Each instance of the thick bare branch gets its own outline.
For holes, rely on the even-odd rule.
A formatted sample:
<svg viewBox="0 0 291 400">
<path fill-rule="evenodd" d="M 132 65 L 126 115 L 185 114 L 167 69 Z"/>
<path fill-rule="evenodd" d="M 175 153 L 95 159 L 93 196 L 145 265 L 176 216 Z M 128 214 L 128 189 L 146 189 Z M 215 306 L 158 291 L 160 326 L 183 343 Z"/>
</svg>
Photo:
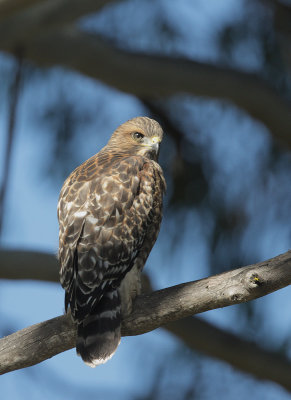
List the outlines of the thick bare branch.
<svg viewBox="0 0 291 400">
<path fill-rule="evenodd" d="M 43 66 L 52 66 L 57 64 L 74 69 L 86 75 L 100 80 L 122 91 L 130 93 L 142 98 L 158 98 L 183 93 L 229 100 L 263 123 L 271 130 L 275 137 L 291 146 L 290 134 L 291 124 L 291 108 L 289 103 L 283 99 L 261 79 L 254 75 L 212 65 L 183 59 L 132 53 L 117 49 L 95 35 L 90 35 L 71 28 L 35 38 L 25 45 L 24 52 L 26 57 Z M 7 51 L 13 52 L 13 48 L 6 48 Z"/>
<path fill-rule="evenodd" d="M 169 322 L 185 317 L 210 310 L 249 301 L 263 296 L 291 284 L 291 250 L 272 259 L 256 264 L 244 267 L 197 281 L 187 283 L 154 292 L 146 296 L 139 296 L 136 301 L 134 311 L 124 322 L 124 326 L 126 331 L 126 335 L 135 335 L 145 333 Z"/>
<path fill-rule="evenodd" d="M 167 324 L 163 327 L 181 340 L 190 348 L 227 362 L 237 368 L 263 379 L 270 379 L 288 388 L 286 382 L 289 382 L 289 378 L 291 373 L 291 363 L 287 360 L 279 356 L 275 353 L 262 349 L 255 344 L 239 338 L 222 329 L 215 327 L 211 324 L 196 318 L 189 317 L 184 319 Z M 35 279 L 51 281 L 58 281 L 57 260 L 55 256 L 51 254 L 26 251 L 6 250 L 0 250 L 0 278 L 5 279 Z M 41 324 L 43 333 L 47 329 L 47 338 L 56 335 L 55 340 L 58 341 L 60 336 L 60 344 L 63 340 L 62 332 L 68 329 L 68 333 L 72 339 L 68 343 L 68 348 L 73 348 L 75 335 L 73 325 L 63 317 L 55 319 L 56 323 Z M 39 349 L 37 344 L 41 344 L 41 340 L 36 340 L 37 345 L 34 349 L 35 354 L 39 354 L 41 362 L 44 358 L 42 345 Z M 33 359 L 33 363 L 38 362 L 34 354 Z M 30 337 L 34 337 L 29 327 Z M 16 334 L 24 332 L 21 331 Z"/>
<path fill-rule="evenodd" d="M 198 281 L 183 284 L 154 292 L 148 295 L 138 297 L 135 302 L 133 313 L 123 321 L 122 336 L 142 334 L 158 327 L 185 317 L 212 309 L 223 307 L 251 300 L 265 295 L 286 286 L 291 283 L 291 250 L 272 259 L 256 264 L 234 270 Z M 0 373 L 5 373 L 17 369 L 33 365 L 75 346 L 75 329 L 68 316 L 62 316 L 57 318 L 29 327 L 4 338 L 0 342 Z M 259 376 L 267 379 L 271 377 L 264 371 Z M 173 325 L 165 327 L 174 331 Z M 277 382 L 286 387 L 287 383 Z M 291 390 L 291 383 L 289 382 L 288 390 Z M 183 341 L 188 342 L 185 335 Z"/>
</svg>

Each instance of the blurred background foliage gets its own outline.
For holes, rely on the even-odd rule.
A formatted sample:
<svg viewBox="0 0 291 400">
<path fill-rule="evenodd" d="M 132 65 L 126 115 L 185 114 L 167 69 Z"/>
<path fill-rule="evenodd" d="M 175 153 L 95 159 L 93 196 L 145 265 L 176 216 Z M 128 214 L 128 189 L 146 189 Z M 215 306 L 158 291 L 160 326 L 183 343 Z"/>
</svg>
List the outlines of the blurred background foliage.
<svg viewBox="0 0 291 400">
<path fill-rule="evenodd" d="M 259 261 L 286 251 L 290 247 L 291 165 L 291 126 L 289 142 L 279 142 L 265 126 L 229 102 L 181 94 L 158 100 L 139 98 L 123 93 L 98 82 L 57 66 L 45 70 L 24 61 L 22 65 L 14 141 L 12 145 L 17 145 L 20 124 L 24 123 L 27 141 L 38 147 L 38 156 L 26 161 L 33 164 L 33 172 L 42 186 L 57 193 L 67 175 L 80 163 L 91 156 L 104 144 L 117 125 L 136 115 L 147 115 L 156 119 L 163 125 L 166 135 L 161 151 L 160 162 L 164 170 L 168 186 L 165 202 L 164 220 L 159 241 L 150 260 L 148 269 L 154 288 L 196 279 Z M 288 2 L 282 3 L 270 0 L 210 2 L 185 0 L 175 3 L 159 0 L 138 1 L 133 0 L 110 4 L 95 15 L 83 18 L 78 23 L 82 29 L 91 33 L 97 33 L 118 47 L 132 51 L 177 56 L 231 68 L 260 76 L 286 100 L 291 100 L 290 51 L 291 6 Z M 172 338 L 164 348 L 160 339 L 148 339 L 143 343 L 143 337 L 135 339 L 130 351 L 138 354 L 137 370 L 140 375 L 147 371 L 142 390 L 137 390 L 134 383 L 131 391 L 120 392 L 112 376 L 112 386 L 96 393 L 93 380 L 89 385 L 72 383 L 69 377 L 60 380 L 49 366 L 26 370 L 28 397 L 37 396 L 30 389 L 31 384 L 41 386 L 44 374 L 53 387 L 46 389 L 45 398 L 76 398 L 81 393 L 96 398 L 174 399 L 243 398 L 251 394 L 252 398 L 288 399 L 289 395 L 274 384 L 261 384 L 221 363 L 193 352 Z M 290 337 L 291 318 L 286 318 L 289 298 L 287 293 L 272 300 L 262 299 L 234 307 L 220 314 L 210 313 L 209 320 L 261 345 L 290 356 L 291 346 Z M 18 61 L 3 53 L 0 60 L 1 132 L 8 132 L 8 118 Z M 8 246 L 14 245 L 11 232 L 12 211 L 8 192 L 1 210 L 4 221 L 2 244 Z M 4 334 L 14 324 L 12 318 L 3 319 L 0 327 Z M 16 150 L 11 153 L 9 176 L 12 182 Z M 19 183 L 15 182 L 9 190 L 16 196 L 22 195 L 13 191 Z M 48 248 L 55 248 L 57 233 L 55 229 L 55 237 Z M 5 153 L 7 134 L 1 153 Z M 127 363 L 127 355 L 123 352 L 123 362 Z"/>
</svg>

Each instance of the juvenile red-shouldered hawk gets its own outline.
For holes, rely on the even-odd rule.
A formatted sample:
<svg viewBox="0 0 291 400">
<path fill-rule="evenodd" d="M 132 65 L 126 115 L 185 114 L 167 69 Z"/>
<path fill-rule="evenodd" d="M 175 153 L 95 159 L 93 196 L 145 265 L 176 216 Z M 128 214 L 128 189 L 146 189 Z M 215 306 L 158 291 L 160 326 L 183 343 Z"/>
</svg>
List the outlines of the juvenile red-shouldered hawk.
<svg viewBox="0 0 291 400">
<path fill-rule="evenodd" d="M 65 311 L 70 307 L 72 317 L 77 325 L 77 339 L 76 346 L 77 352 L 87 364 L 93 367 L 110 359 L 119 345 L 121 336 L 121 315 L 128 315 L 131 311 L 133 297 L 140 293 L 140 274 L 148 256 L 157 238 L 162 217 L 162 199 L 166 186 L 162 170 L 158 163 L 159 146 L 163 135 L 162 127 L 156 121 L 146 117 L 138 117 L 124 123 L 115 130 L 106 146 L 98 153 L 74 170 L 64 183 L 60 194 L 58 206 L 58 216 L 60 228 L 59 239 L 60 280 L 65 292 Z"/>
</svg>

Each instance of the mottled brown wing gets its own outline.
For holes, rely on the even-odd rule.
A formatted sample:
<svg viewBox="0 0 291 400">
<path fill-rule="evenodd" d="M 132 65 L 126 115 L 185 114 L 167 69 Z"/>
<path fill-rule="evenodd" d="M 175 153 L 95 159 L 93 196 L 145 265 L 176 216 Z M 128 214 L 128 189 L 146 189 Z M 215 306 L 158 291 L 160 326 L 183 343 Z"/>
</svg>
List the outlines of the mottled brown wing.
<svg viewBox="0 0 291 400">
<path fill-rule="evenodd" d="M 93 171 L 93 178 L 89 180 L 68 178 L 61 192 L 58 210 L 60 226 L 60 240 L 59 257 L 61 265 L 61 282 L 66 291 L 66 305 L 70 304 L 73 317 L 78 321 L 83 320 L 100 300 L 108 284 L 118 286 L 125 275 L 132 266 L 142 246 L 147 233 L 151 228 L 151 223 L 161 217 L 162 195 L 164 188 L 164 183 L 159 165 L 140 156 L 134 156 L 113 162 L 98 175 L 98 171 Z M 157 190 L 157 185 L 160 196 L 154 195 Z M 92 164 L 97 170 L 99 164 Z M 76 171 L 74 176 L 79 177 Z"/>
</svg>

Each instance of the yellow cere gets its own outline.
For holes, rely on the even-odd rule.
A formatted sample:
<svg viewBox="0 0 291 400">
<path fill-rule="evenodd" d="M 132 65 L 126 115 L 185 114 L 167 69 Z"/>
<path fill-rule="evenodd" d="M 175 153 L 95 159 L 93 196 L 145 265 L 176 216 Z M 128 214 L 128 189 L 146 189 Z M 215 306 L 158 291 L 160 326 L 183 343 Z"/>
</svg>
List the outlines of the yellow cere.
<svg viewBox="0 0 291 400">
<path fill-rule="evenodd" d="M 155 136 L 151 138 L 151 141 L 153 144 L 158 143 L 161 141 L 161 138 L 157 136 Z"/>
</svg>

